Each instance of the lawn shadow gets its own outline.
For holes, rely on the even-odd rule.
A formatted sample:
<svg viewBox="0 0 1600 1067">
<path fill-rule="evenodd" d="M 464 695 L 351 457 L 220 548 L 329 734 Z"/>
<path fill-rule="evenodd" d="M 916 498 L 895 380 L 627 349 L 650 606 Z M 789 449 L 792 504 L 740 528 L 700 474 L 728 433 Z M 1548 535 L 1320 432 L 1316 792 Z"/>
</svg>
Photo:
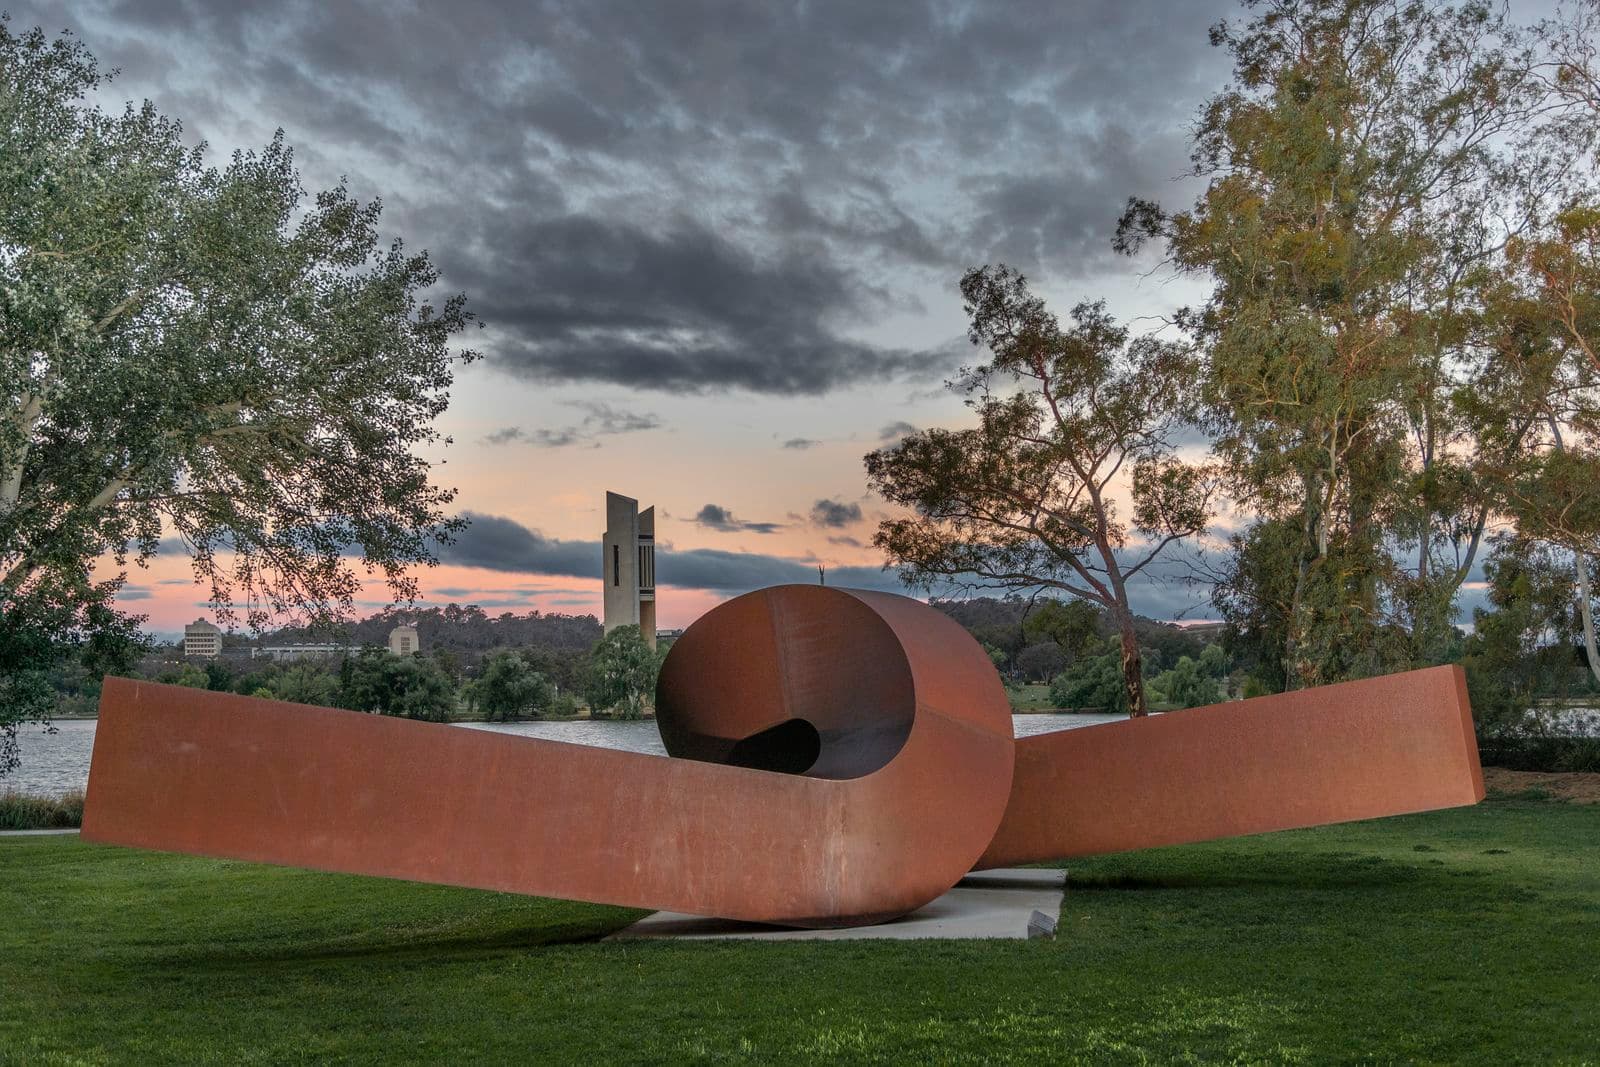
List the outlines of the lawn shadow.
<svg viewBox="0 0 1600 1067">
<path fill-rule="evenodd" d="M 508 929 L 477 935 L 422 935 L 413 939 L 378 942 L 349 942 L 341 944 L 302 943 L 278 945 L 243 942 L 235 944 L 212 942 L 193 945 L 191 949 L 176 948 L 140 958 L 140 966 L 149 965 L 163 969 L 189 964 L 220 968 L 249 968 L 267 964 L 307 964 L 358 960 L 397 961 L 419 958 L 461 960 L 485 958 L 537 949 L 596 942 L 635 921 L 642 913 L 632 911 L 610 922 L 600 921 L 575 922 Z"/>
<path fill-rule="evenodd" d="M 1458 885 L 1461 878 L 1487 878 L 1488 872 L 1469 868 L 1452 868 L 1435 859 L 1411 863 L 1355 853 L 1329 853 L 1297 857 L 1293 867 L 1277 862 L 1263 862 L 1261 855 L 1229 854 L 1203 856 L 1205 866 L 1162 868 L 1145 856 L 1132 862 L 1132 869 L 1095 871 L 1069 870 L 1067 885 L 1068 891 L 1141 891 L 1179 889 L 1287 888 L 1292 889 L 1379 889 L 1451 883 Z"/>
</svg>

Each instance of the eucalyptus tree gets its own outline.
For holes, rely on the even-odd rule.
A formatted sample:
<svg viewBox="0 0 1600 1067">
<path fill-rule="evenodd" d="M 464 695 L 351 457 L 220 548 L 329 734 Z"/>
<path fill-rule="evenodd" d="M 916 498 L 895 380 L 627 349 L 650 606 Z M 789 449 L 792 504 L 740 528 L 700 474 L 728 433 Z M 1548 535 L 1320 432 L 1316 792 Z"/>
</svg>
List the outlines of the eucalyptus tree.
<svg viewBox="0 0 1600 1067">
<path fill-rule="evenodd" d="M 1220 585 L 1219 605 L 1235 620 L 1264 621 L 1277 635 L 1283 684 L 1293 687 L 1378 671 L 1434 655 L 1449 637 L 1456 595 L 1500 506 L 1482 466 L 1504 458 L 1480 447 L 1487 431 L 1504 449 L 1521 443 L 1475 421 L 1471 394 L 1498 373 L 1479 328 L 1485 289 L 1497 283 L 1502 249 L 1575 179 L 1583 128 L 1562 120 L 1524 34 L 1488 5 L 1382 0 L 1272 0 L 1252 3 L 1252 20 L 1217 26 L 1212 40 L 1233 54 L 1234 82 L 1203 107 L 1192 157 L 1206 188 L 1189 209 L 1170 213 L 1150 202 L 1132 201 L 1119 226 L 1118 247 L 1130 252 L 1152 237 L 1162 242 L 1175 268 L 1214 281 L 1210 299 L 1180 317 L 1206 354 L 1202 397 L 1233 496 L 1268 525 L 1238 541 L 1231 580 Z"/>
<path fill-rule="evenodd" d="M 348 611 L 364 573 L 382 575 L 397 598 L 414 592 L 413 566 L 432 562 L 431 546 L 457 527 L 445 510 L 453 493 L 433 484 L 421 450 L 440 442 L 432 422 L 444 408 L 455 362 L 473 357 L 449 343 L 471 320 L 460 295 L 429 302 L 439 276 L 427 257 L 379 240 L 380 204 L 358 202 L 341 186 L 307 197 L 281 133 L 259 151 L 238 152 L 223 166 L 207 166 L 204 146 L 186 146 L 180 126 L 147 103 L 108 113 L 90 101 L 106 82 L 93 57 L 71 37 L 15 32 L 0 20 L 0 620 L 0 723 L 36 718 L 48 710 L 38 672 L 75 644 L 107 659 L 136 639 L 135 622 L 114 604 L 130 565 L 180 545 L 221 620 L 259 625 L 276 614 L 322 619 Z"/>
<path fill-rule="evenodd" d="M 1578 612 L 1590 671 L 1600 682 L 1600 650 L 1597 646 L 1591 567 L 1600 550 L 1600 201 L 1570 204 L 1546 231 L 1533 240 L 1513 242 L 1507 252 L 1520 274 L 1502 290 L 1498 308 L 1507 340 L 1500 364 L 1504 385 L 1519 392 L 1519 406 L 1531 407 L 1528 447 L 1500 468 L 1504 497 L 1522 540 L 1555 545 L 1572 552 Z"/>
<path fill-rule="evenodd" d="M 1063 600 L 1051 599 L 1038 604 L 1025 618 L 1022 627 L 1026 639 L 1033 641 L 1047 640 L 1057 645 L 1070 663 L 1082 658 L 1098 640 L 1100 614 L 1091 604 L 1081 600 Z"/>
<path fill-rule="evenodd" d="M 885 499 L 909 509 L 910 515 L 882 520 L 873 540 L 916 586 L 967 581 L 991 588 L 1057 591 L 1105 608 L 1119 637 L 1121 671 L 1130 715 L 1147 712 L 1129 585 L 1175 544 L 1204 530 L 1212 514 L 1213 481 L 1208 468 L 1182 462 L 1172 442 L 1183 421 L 1185 384 L 1191 376 L 1185 349 L 1152 336 L 1133 337 L 1098 303 L 1079 304 L 1065 329 L 1018 272 L 1002 265 L 971 270 L 960 282 L 973 344 L 988 348 L 989 362 L 964 370 L 958 382 L 979 422 L 972 429 L 925 429 L 864 457 L 870 486 Z M 1126 480 L 1132 505 L 1126 516 L 1119 508 L 1120 479 Z"/>
</svg>

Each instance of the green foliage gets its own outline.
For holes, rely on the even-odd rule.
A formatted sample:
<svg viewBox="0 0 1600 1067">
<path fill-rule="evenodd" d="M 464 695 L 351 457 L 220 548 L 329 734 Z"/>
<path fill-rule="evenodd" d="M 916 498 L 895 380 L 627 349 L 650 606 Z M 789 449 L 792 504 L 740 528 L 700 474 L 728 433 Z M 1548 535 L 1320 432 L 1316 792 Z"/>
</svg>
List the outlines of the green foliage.
<svg viewBox="0 0 1600 1067">
<path fill-rule="evenodd" d="M 1025 647 L 1015 658 L 1016 673 L 1026 682 L 1047 682 L 1065 668 L 1068 663 L 1068 657 L 1054 641 L 1047 640 Z"/>
<path fill-rule="evenodd" d="M 1245 678 L 1241 694 L 1244 699 L 1248 699 L 1268 695 L 1282 690 L 1273 689 L 1269 683 L 1254 675 L 1250 675 Z"/>
<path fill-rule="evenodd" d="M 592 615 L 571 615 L 533 610 L 522 613 L 503 611 L 491 616 L 478 605 L 450 603 L 441 607 L 392 606 L 355 621 L 332 626 L 287 626 L 272 633 L 274 643 L 333 641 L 358 646 L 386 646 L 391 629 L 400 624 L 415 626 L 421 646 L 431 654 L 449 652 L 459 664 L 468 664 L 497 649 L 518 648 L 530 662 L 548 656 L 533 666 L 565 687 L 569 683 L 554 676 L 554 662 L 583 658 L 602 634 L 600 622 Z"/>
<path fill-rule="evenodd" d="M 1540 695 L 1561 695 L 1577 664 L 1574 639 L 1577 628 L 1573 598 L 1574 580 L 1570 557 L 1545 545 L 1504 536 L 1495 540 L 1485 566 L 1490 610 L 1476 609 L 1474 633 L 1466 642 L 1464 661 L 1471 699 L 1480 734 L 1519 733 L 1540 725 L 1527 714 Z"/>
<path fill-rule="evenodd" d="M 1136 714 L 1144 714 L 1139 650 L 1126 585 L 1172 544 L 1202 531 L 1209 519 L 1214 485 L 1208 468 L 1188 466 L 1176 459 L 1170 442 L 1187 415 L 1188 400 L 1180 384 L 1193 374 L 1186 349 L 1152 336 L 1133 337 L 1107 313 L 1104 303 L 1079 303 L 1065 328 L 1016 270 L 1001 265 L 970 270 L 961 282 L 971 342 L 987 349 L 988 362 L 965 371 L 959 383 L 979 421 L 973 429 L 925 429 L 864 457 L 872 489 L 911 514 L 882 521 L 873 542 L 899 565 L 909 584 L 928 586 L 947 579 L 1019 591 L 1053 590 L 1107 609 L 1124 641 L 1123 667 Z M 1120 516 L 1110 486 L 1124 469 L 1132 472 L 1132 516 Z M 1071 640 L 1080 619 L 1060 621 Z M 1131 557 L 1122 557 L 1133 533 L 1140 541 Z"/>
<path fill-rule="evenodd" d="M 160 679 L 163 683 L 202 689 L 210 689 L 210 676 L 203 668 L 193 663 L 184 663 L 176 670 L 168 673 Z"/>
<path fill-rule="evenodd" d="M 204 664 L 204 669 L 207 677 L 206 688 L 215 691 L 227 691 L 231 688 L 232 674 L 227 665 L 219 660 L 212 659 Z"/>
<path fill-rule="evenodd" d="M 339 676 L 310 662 L 287 666 L 273 678 L 267 691 L 275 699 L 310 705 L 336 706 L 339 684 Z"/>
<path fill-rule="evenodd" d="M 384 649 L 365 649 L 359 655 L 347 658 L 341 668 L 338 698 L 339 706 L 347 709 L 436 722 L 449 721 L 455 709 L 455 694 L 448 678 L 433 659 L 420 656 L 397 656 Z"/>
<path fill-rule="evenodd" d="M 975 639 L 991 651 L 991 657 L 996 663 L 997 668 L 1007 674 L 1013 666 L 1015 658 L 1026 645 L 1026 639 L 1021 626 L 1016 624 L 995 623 L 978 626 L 969 630 Z"/>
<path fill-rule="evenodd" d="M 1434 662 L 1450 652 L 1455 601 L 1494 514 L 1566 514 L 1592 532 L 1600 524 L 1547 487 L 1536 491 L 1526 461 L 1538 452 L 1552 393 L 1539 378 L 1550 331 L 1517 309 L 1515 273 L 1501 255 L 1503 233 L 1537 225 L 1537 204 L 1582 172 L 1575 165 L 1594 143 L 1595 123 L 1578 109 L 1553 106 L 1540 64 L 1502 12 L 1483 5 L 1345 3 L 1338 0 L 1286 0 L 1219 27 L 1213 39 L 1234 56 L 1235 82 L 1206 105 L 1196 129 L 1194 159 L 1207 186 L 1191 209 L 1168 215 L 1154 204 L 1133 202 L 1118 229 L 1123 249 L 1157 237 L 1177 267 L 1214 283 L 1208 302 L 1179 319 L 1206 354 L 1198 392 L 1234 497 L 1261 518 L 1261 526 L 1234 540 L 1231 574 L 1218 588 L 1218 602 L 1252 671 L 1274 688 L 1295 688 Z M 1562 483 L 1596 485 L 1600 464 L 1584 462 L 1585 475 Z"/>
<path fill-rule="evenodd" d="M 1127 713 L 1127 696 L 1119 653 L 1113 651 L 1080 660 L 1055 678 L 1050 687 L 1050 698 L 1054 707 L 1079 710 L 1093 708 L 1109 713 Z"/>
<path fill-rule="evenodd" d="M 85 569 L 77 578 L 64 583 L 42 580 L 8 599 L 0 589 L 0 777 L 18 765 L 17 731 L 21 722 L 46 722 L 56 702 L 56 687 L 51 680 L 71 670 L 93 680 L 104 674 L 125 672 L 149 640 L 137 632 L 138 619 L 116 612 L 110 603 L 114 590 L 109 584 L 90 582 Z"/>
<path fill-rule="evenodd" d="M 280 613 L 329 618 L 348 610 L 361 587 L 357 560 L 384 576 L 398 598 L 415 592 L 414 568 L 462 522 L 447 512 L 453 494 L 430 483 L 426 455 L 440 442 L 432 422 L 444 409 L 455 363 L 474 354 L 450 350 L 449 340 L 471 321 L 460 296 L 427 302 L 440 277 L 428 258 L 379 239 L 379 206 L 356 202 L 342 186 L 307 197 L 283 138 L 209 168 L 204 145 L 187 145 L 180 125 L 148 103 L 109 113 L 96 106 L 107 77 L 80 43 L 0 25 L 0 617 L 0 770 L 11 761 L 14 723 L 49 714 L 41 677 L 73 654 L 126 662 L 137 622 L 113 607 L 128 562 L 143 564 L 163 537 L 179 537 L 189 547 L 194 574 L 225 619 L 242 603 L 252 625 Z"/>
<path fill-rule="evenodd" d="M 1231 537 L 1231 553 L 1213 590 L 1213 603 L 1229 626 L 1223 641 L 1231 653 L 1274 692 L 1321 680 L 1325 682 L 1380 675 L 1415 667 L 1413 643 L 1402 621 L 1371 610 L 1362 589 L 1376 589 L 1381 582 L 1372 566 L 1382 566 L 1384 576 L 1394 574 L 1377 555 L 1351 543 L 1342 531 L 1331 535 L 1316 567 L 1301 567 L 1304 531 L 1299 519 L 1266 519 Z"/>
<path fill-rule="evenodd" d="M 594 641 L 590 640 L 580 649 L 571 649 L 563 647 L 527 647 L 519 650 L 530 667 L 540 673 L 562 692 L 582 692 L 587 676 L 589 658 Z"/>
<path fill-rule="evenodd" d="M 1182 627 L 1170 624 L 1136 619 L 1136 631 L 1143 654 L 1142 659 L 1148 674 L 1171 668 L 1184 656 L 1199 658 L 1209 646 L 1202 638 Z"/>
<path fill-rule="evenodd" d="M 1151 688 L 1161 702 L 1187 708 L 1210 705 L 1223 701 L 1226 695 L 1217 675 L 1210 674 L 1199 662 L 1186 656 L 1180 658 L 1174 667 L 1163 672 L 1151 680 Z"/>
<path fill-rule="evenodd" d="M 84 801 L 83 793 L 74 793 L 61 797 L 32 796 L 11 792 L 0 793 L 0 831 L 77 828 L 81 826 Z"/>
<path fill-rule="evenodd" d="M 624 718 L 636 718 L 641 715 L 645 705 L 653 696 L 661 660 L 644 640 L 637 625 L 618 626 L 603 637 L 591 654 L 585 694 L 592 712 L 597 715 L 614 711 Z"/>
<path fill-rule="evenodd" d="M 475 701 L 488 721 L 509 721 L 536 716 L 550 707 L 555 695 L 554 688 L 545 676 L 535 670 L 517 651 L 505 651 L 494 654 L 486 663 L 483 674 L 475 686 Z"/>
<path fill-rule="evenodd" d="M 1494 731 L 1479 736 L 1480 758 L 1484 764 L 1513 770 L 1558 773 L 1600 773 L 1600 738 L 1593 737 L 1517 732 Z"/>
<path fill-rule="evenodd" d="M 1049 640 L 1056 644 L 1069 662 L 1077 660 L 1088 653 L 1101 640 L 1100 625 L 1100 611 L 1093 605 L 1080 600 L 1060 600 L 1050 599 L 1042 602 L 1027 616 L 1023 624 L 1024 635 L 1031 641 Z"/>
</svg>

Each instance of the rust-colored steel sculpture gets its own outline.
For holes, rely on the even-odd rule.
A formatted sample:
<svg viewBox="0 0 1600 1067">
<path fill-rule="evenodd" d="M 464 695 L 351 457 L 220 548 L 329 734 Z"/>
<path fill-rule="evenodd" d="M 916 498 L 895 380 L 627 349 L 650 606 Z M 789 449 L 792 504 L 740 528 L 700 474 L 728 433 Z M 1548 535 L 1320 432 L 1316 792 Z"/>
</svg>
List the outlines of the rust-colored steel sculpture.
<svg viewBox="0 0 1600 1067">
<path fill-rule="evenodd" d="M 709 612 L 675 642 L 657 690 L 657 721 L 670 759 L 118 679 L 105 682 L 82 833 L 90 841 L 794 925 L 848 925 L 883 921 L 931 902 L 974 867 L 1196 840 L 1471 803 L 1484 794 L 1460 671 L 1449 667 L 1013 742 L 1008 701 L 983 649 L 945 615 L 904 596 L 806 586 L 780 586 L 739 597 Z"/>
<path fill-rule="evenodd" d="M 1082 729 L 1059 731 L 1018 741 L 1011 801 L 978 867 L 983 868 L 1216 839 L 1474 804 L 1485 796 L 1464 676 L 1460 667 L 1444 666 Z"/>
</svg>

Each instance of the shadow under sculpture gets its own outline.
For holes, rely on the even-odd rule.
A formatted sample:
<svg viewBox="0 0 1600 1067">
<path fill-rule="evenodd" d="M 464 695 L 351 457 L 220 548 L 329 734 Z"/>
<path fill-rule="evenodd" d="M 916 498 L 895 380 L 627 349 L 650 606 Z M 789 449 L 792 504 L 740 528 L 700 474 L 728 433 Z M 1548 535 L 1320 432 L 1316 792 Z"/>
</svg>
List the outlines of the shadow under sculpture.
<svg viewBox="0 0 1600 1067">
<path fill-rule="evenodd" d="M 971 869 L 1219 838 L 1476 803 L 1484 792 L 1462 672 L 1450 666 L 1014 741 L 1008 699 L 984 650 L 951 619 L 917 601 L 887 593 L 781 585 L 733 599 L 701 617 L 671 648 L 657 687 L 657 719 L 668 758 L 112 678 L 105 681 L 82 832 L 89 841 L 798 926 L 844 926 L 881 922 L 913 911 L 941 895 Z"/>
</svg>

